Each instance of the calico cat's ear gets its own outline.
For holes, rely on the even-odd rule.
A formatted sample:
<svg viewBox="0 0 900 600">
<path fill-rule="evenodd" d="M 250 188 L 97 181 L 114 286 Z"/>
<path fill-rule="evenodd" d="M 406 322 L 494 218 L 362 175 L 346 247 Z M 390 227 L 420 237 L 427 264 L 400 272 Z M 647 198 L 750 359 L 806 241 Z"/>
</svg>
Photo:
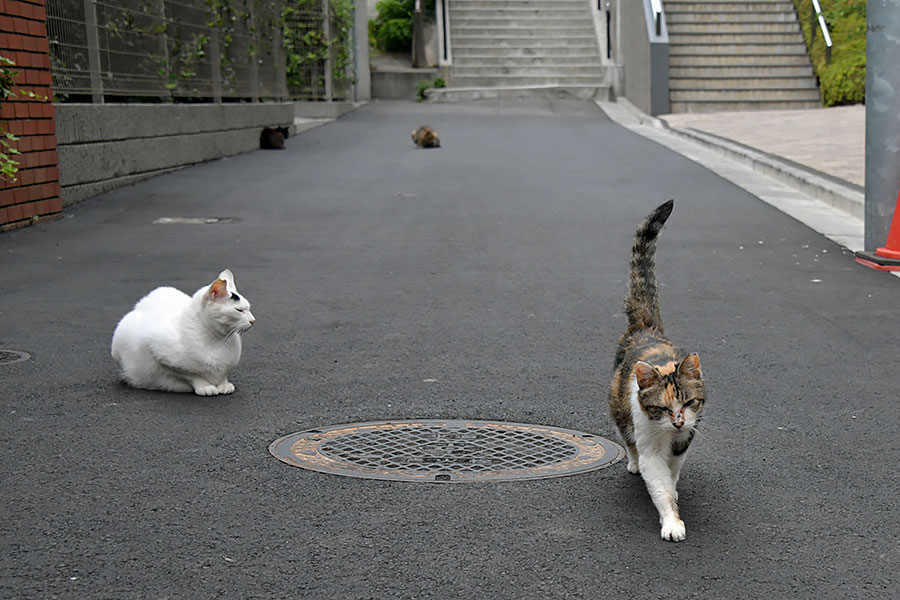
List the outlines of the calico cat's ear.
<svg viewBox="0 0 900 600">
<path fill-rule="evenodd" d="M 230 295 L 227 288 L 227 282 L 223 279 L 220 278 L 211 284 L 208 293 L 210 300 L 216 300 L 225 297 L 229 297 Z"/>
<path fill-rule="evenodd" d="M 681 361 L 677 369 L 678 375 L 684 378 L 698 380 L 702 377 L 701 367 L 698 354 L 696 353 L 691 353 Z"/>
<path fill-rule="evenodd" d="M 640 361 L 635 364 L 634 371 L 639 389 L 644 389 L 654 386 L 659 380 L 659 372 L 651 365 L 642 361 Z"/>
</svg>

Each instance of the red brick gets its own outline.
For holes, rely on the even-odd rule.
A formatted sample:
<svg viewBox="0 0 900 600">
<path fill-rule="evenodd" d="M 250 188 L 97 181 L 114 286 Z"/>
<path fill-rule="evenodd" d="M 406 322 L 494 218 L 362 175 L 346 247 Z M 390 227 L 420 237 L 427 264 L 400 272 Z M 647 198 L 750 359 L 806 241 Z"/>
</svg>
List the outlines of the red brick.
<svg viewBox="0 0 900 600">
<path fill-rule="evenodd" d="M 23 203 L 29 200 L 28 193 L 26 189 L 22 188 L 18 188 L 14 190 L 14 198 L 15 200 L 14 205 Z"/>
<path fill-rule="evenodd" d="M 16 112 L 15 105 L 10 102 L 4 102 L 0 108 L 0 120 L 11 120 L 16 119 Z"/>
<path fill-rule="evenodd" d="M 24 134 L 24 121 L 10 121 L 6 126 L 5 130 L 14 135 L 19 136 Z M 2 116 L 2 111 L 0 111 L 0 116 Z"/>
<path fill-rule="evenodd" d="M 49 200 L 45 199 L 37 202 L 36 207 L 38 215 L 45 215 L 49 213 Z"/>
<path fill-rule="evenodd" d="M 6 208 L 0 208 L 0 225 L 8 223 L 8 209 Z"/>
<path fill-rule="evenodd" d="M 15 108 L 16 118 L 29 118 L 29 105 L 25 103 L 17 102 L 11 103 Z"/>
<path fill-rule="evenodd" d="M 0 18 L 0 30 L 9 33 L 13 32 L 15 27 L 14 19 L 11 17 L 3 14 Z"/>
<path fill-rule="evenodd" d="M 49 53 L 49 42 L 46 37 L 41 37 L 43 38 L 38 38 L 37 43 L 37 51 L 41 53 Z"/>
<path fill-rule="evenodd" d="M 33 18 L 42 22 L 46 21 L 46 8 L 45 3 L 41 3 L 33 8 Z"/>
<path fill-rule="evenodd" d="M 45 27 L 43 22 L 35 21 L 28 21 L 28 31 L 29 35 L 35 36 L 39 36 L 46 35 Z"/>
<path fill-rule="evenodd" d="M 14 222 L 23 219 L 21 205 L 15 205 L 8 208 L 8 218 L 9 222 Z"/>
<path fill-rule="evenodd" d="M 12 31 L 19 34 L 26 35 L 28 34 L 28 21 L 20 18 L 13 18 L 13 25 L 12 29 L 7 31 Z"/>
<path fill-rule="evenodd" d="M 28 202 L 21 205 L 22 213 L 23 218 L 29 218 L 37 215 L 37 206 L 35 202 Z"/>
<path fill-rule="evenodd" d="M 62 211 L 62 203 L 61 199 L 58 194 L 53 197 L 48 199 L 50 211 L 54 213 Z"/>
<path fill-rule="evenodd" d="M 31 185 L 35 183 L 36 169 L 26 169 L 18 172 L 18 181 L 20 185 L 25 186 Z"/>
<path fill-rule="evenodd" d="M 30 137 L 21 137 L 16 144 L 17 149 L 21 152 L 29 152 L 33 150 L 33 143 L 34 138 Z"/>
<path fill-rule="evenodd" d="M 53 166 L 46 169 L 46 180 L 53 182 L 58 182 L 60 178 L 59 174 L 59 170 L 58 166 Z"/>
<path fill-rule="evenodd" d="M 20 161 L 22 168 L 35 168 L 41 166 L 40 157 L 40 153 L 36 152 L 30 152 L 22 156 Z"/>
<path fill-rule="evenodd" d="M 8 206 L 14 204 L 15 200 L 14 196 L 16 190 L 10 189 L 6 190 L 0 191 L 0 207 L 4 206 Z"/>
<path fill-rule="evenodd" d="M 36 121 L 37 129 L 37 134 L 44 135 L 55 135 L 55 122 L 51 120 Z"/>
<path fill-rule="evenodd" d="M 38 133 L 38 127 L 37 122 L 32 120 L 27 120 L 29 121 L 24 121 L 24 126 L 23 135 L 34 135 Z"/>
<path fill-rule="evenodd" d="M 37 42 L 38 38 L 34 37 L 23 37 L 22 40 L 22 48 L 29 52 L 37 52 Z"/>
</svg>

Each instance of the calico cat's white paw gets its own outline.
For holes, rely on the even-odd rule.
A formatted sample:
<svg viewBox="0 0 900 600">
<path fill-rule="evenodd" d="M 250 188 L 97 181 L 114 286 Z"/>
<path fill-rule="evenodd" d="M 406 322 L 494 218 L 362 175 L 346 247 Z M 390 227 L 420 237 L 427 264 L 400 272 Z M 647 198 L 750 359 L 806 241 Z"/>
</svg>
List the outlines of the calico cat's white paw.
<svg viewBox="0 0 900 600">
<path fill-rule="evenodd" d="M 230 394 L 234 392 L 235 386 L 230 382 L 226 382 L 219 385 L 216 389 L 219 394 Z"/>
<path fill-rule="evenodd" d="M 637 461 L 635 461 L 629 460 L 627 464 L 627 469 L 630 473 L 635 474 L 639 474 L 640 472 L 639 465 Z"/>
<path fill-rule="evenodd" d="M 661 537 L 666 540 L 676 542 L 683 541 L 686 536 L 686 530 L 684 522 L 680 519 L 675 518 L 662 522 L 661 533 Z"/>
</svg>

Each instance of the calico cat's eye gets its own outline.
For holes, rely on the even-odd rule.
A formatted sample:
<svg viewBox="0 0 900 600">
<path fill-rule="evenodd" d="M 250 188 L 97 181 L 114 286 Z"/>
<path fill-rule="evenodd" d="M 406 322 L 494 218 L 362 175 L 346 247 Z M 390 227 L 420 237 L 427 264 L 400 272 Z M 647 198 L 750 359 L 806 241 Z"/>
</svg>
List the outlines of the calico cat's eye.
<svg viewBox="0 0 900 600">
<path fill-rule="evenodd" d="M 232 299 L 230 300 L 239 301 L 240 299 L 240 298 L 236 293 L 232 293 L 230 298 Z"/>
</svg>

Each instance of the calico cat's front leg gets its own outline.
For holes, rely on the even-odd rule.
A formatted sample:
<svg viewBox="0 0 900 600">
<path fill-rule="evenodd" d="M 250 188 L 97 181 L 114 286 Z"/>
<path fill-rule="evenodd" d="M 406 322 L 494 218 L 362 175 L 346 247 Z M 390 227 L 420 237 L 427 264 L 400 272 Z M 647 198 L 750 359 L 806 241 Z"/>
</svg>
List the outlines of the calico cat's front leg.
<svg viewBox="0 0 900 600">
<path fill-rule="evenodd" d="M 667 462 L 664 458 L 654 455 L 640 455 L 640 471 L 652 500 L 660 515 L 661 537 L 669 541 L 681 541 L 685 539 L 686 531 L 684 522 L 680 519 L 675 488 Z"/>
</svg>

